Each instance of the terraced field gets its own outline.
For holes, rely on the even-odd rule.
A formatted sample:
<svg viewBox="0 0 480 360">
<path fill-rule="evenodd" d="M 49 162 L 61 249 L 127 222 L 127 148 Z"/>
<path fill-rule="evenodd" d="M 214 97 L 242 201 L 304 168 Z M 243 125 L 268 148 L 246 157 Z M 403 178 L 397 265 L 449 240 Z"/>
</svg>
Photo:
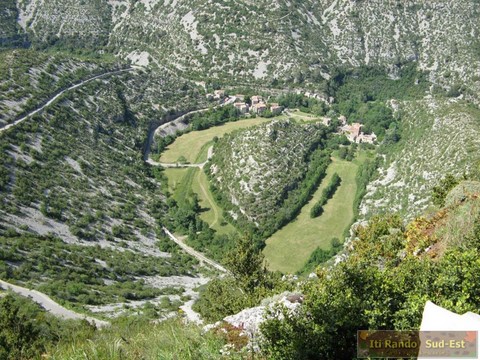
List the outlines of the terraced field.
<svg viewBox="0 0 480 360">
<path fill-rule="evenodd" d="M 264 252 L 270 270 L 277 270 L 288 273 L 293 273 L 299 270 L 305 263 L 313 251 L 318 247 L 326 250 L 330 248 L 332 238 L 336 237 L 342 240 L 345 229 L 350 226 L 354 216 L 353 207 L 354 195 L 357 189 L 355 178 L 359 165 L 367 159 L 367 153 L 361 152 L 353 162 L 333 158 L 332 164 L 328 168 L 326 176 L 310 201 L 302 208 L 301 212 L 295 220 L 282 228 L 266 241 Z M 325 186 L 329 183 L 332 176 L 336 171 L 343 181 L 335 194 L 324 207 L 324 213 L 319 217 L 312 219 L 310 215 L 310 210 L 319 199 Z"/>
</svg>

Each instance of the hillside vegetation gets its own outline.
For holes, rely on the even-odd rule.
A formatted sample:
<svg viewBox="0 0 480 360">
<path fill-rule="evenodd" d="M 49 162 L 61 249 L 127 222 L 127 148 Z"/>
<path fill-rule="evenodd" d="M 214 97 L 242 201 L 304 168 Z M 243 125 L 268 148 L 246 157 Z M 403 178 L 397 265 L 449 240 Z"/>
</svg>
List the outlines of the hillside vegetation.
<svg viewBox="0 0 480 360">
<path fill-rule="evenodd" d="M 324 175 L 325 169 L 329 161 L 328 152 L 321 152 L 328 130 L 322 125 L 309 124 L 304 125 L 288 120 L 275 120 L 270 123 L 254 128 L 236 132 L 227 135 L 215 144 L 214 155 L 207 170 L 213 186 L 213 192 L 230 217 L 236 220 L 243 219 L 257 226 L 261 232 L 270 233 L 292 219 L 292 212 L 298 211 Z M 306 173 L 304 169 L 311 169 L 311 174 Z"/>
<path fill-rule="evenodd" d="M 29 50 L 0 51 L 0 126 L 13 122 L 19 116 L 37 108 L 58 91 L 95 75 L 126 67 L 126 63 L 122 63 L 106 56 L 96 59 L 73 57 L 69 54 L 52 52 L 48 53 Z"/>
<path fill-rule="evenodd" d="M 339 66 L 353 67 L 378 65 L 388 70 L 392 77 L 397 77 L 401 65 L 415 60 L 419 68 L 429 72 L 431 81 L 447 88 L 468 83 L 472 94 L 478 93 L 478 73 L 480 57 L 477 25 L 479 20 L 477 0 L 459 1 L 388 2 L 377 0 L 366 3 L 345 0 L 299 1 L 282 2 L 271 0 L 253 3 L 249 1 L 147 1 L 126 0 L 111 2 L 90 0 L 79 3 L 69 0 L 54 0 L 45 4 L 38 0 L 21 0 L 15 10 L 13 2 L 6 1 L 10 8 L 0 20 L 9 35 L 16 25 L 20 34 L 26 33 L 36 47 L 54 46 L 78 51 L 105 50 L 140 64 L 161 68 L 165 67 L 189 77 L 236 80 L 277 84 L 277 80 L 296 83 L 313 82 L 321 89 Z M 19 14 L 18 26 L 13 22 L 15 11 Z"/>
<path fill-rule="evenodd" d="M 428 98 L 422 101 L 404 102 L 392 105 L 402 119 L 402 130 L 400 134 L 401 140 L 397 145 L 388 148 L 384 158 L 379 167 L 376 179 L 368 185 L 367 192 L 361 206 L 361 215 L 367 217 L 374 214 L 397 211 L 409 218 L 413 217 L 422 213 L 432 204 L 431 199 L 432 189 L 446 173 L 452 173 L 459 176 L 465 173 L 472 173 L 480 160 L 478 155 L 480 148 L 479 133 L 480 129 L 479 124 L 480 113 L 478 109 L 464 101 L 456 99 L 434 98 Z"/>
<path fill-rule="evenodd" d="M 461 184 L 451 192 L 454 196 L 449 196 L 448 205 L 430 216 L 419 218 L 405 226 L 401 218 L 394 215 L 373 218 L 369 225 L 358 227 L 355 232 L 355 239 L 350 243 L 348 255 L 337 266 L 317 269 L 317 277 L 301 283 L 300 287 L 304 300 L 294 313 L 279 305 L 266 311 L 270 318 L 260 326 L 261 337 L 258 332 L 256 354 L 251 353 L 241 329 L 224 323 L 218 328 L 202 334 L 200 328 L 182 323 L 175 319 L 156 324 L 147 323 L 143 318 L 115 320 L 110 328 L 97 330 L 78 322 L 61 322 L 48 316 L 41 318 L 42 312 L 26 300 L 18 299 L 8 295 L 0 300 L 1 308 L 0 317 L 9 321 L 3 321 L 2 334 L 12 330 L 16 321 L 21 320 L 23 337 L 14 336 L 2 346 L 7 351 L 14 346 L 12 340 L 21 346 L 24 355 L 39 351 L 56 359 L 89 356 L 108 359 L 136 358 L 153 359 L 179 357 L 183 359 L 211 359 L 256 357 L 262 359 L 302 359 L 306 358 L 345 359 L 356 358 L 356 331 L 363 327 L 398 329 L 418 329 L 425 301 L 430 300 L 454 312 L 479 311 L 477 275 L 480 270 L 479 255 L 479 219 L 478 182 Z M 274 279 L 259 266 L 262 258 L 255 254 L 251 241 L 240 241 L 238 250 L 231 253 L 229 263 L 237 266 L 232 278 L 219 279 L 210 285 L 206 294 L 216 301 L 202 304 L 218 315 L 254 294 L 248 284 L 258 283 L 256 289 L 264 288 L 265 284 Z M 62 338 L 53 336 L 55 329 L 62 329 Z M 41 330 L 34 318 L 40 320 L 43 326 Z M 461 193 L 463 200 L 453 200 Z M 282 286 L 278 279 L 275 286 Z"/>
<path fill-rule="evenodd" d="M 12 359 L 328 359 L 355 359 L 357 329 L 418 329 L 427 299 L 454 312 L 480 312 L 480 38 L 480 0 L 355 0 L 0 0 L 0 279 L 47 294 L 68 309 L 111 322 L 111 327 L 97 329 L 83 321 L 61 321 L 28 300 L 0 290 L 0 358 Z M 240 93 L 237 100 L 252 104 L 254 95 L 261 95 L 269 107 L 277 103 L 286 111 L 240 114 L 243 105 L 227 100 Z M 221 276 L 205 267 L 203 256 L 180 249 L 181 241 L 228 269 Z M 184 323 L 184 317 L 197 322 L 199 318 L 217 325 L 210 330 Z M 226 316 L 234 316 L 237 325 L 227 324 Z M 173 168 L 174 163 L 191 166 L 185 169 Z"/>
<path fill-rule="evenodd" d="M 156 297 L 163 292 L 162 276 L 180 275 L 195 276 L 199 271 L 188 256 L 171 256 L 175 248 L 168 244 L 158 247 L 158 224 L 162 222 L 168 208 L 164 202 L 166 190 L 161 188 L 162 173 L 142 162 L 142 152 L 151 126 L 164 122 L 166 111 L 158 107 L 159 102 L 166 108 L 180 110 L 201 104 L 202 100 L 194 86 L 185 83 L 184 90 L 171 89 L 180 82 L 166 74 L 140 72 L 120 74 L 90 82 L 79 88 L 66 93 L 44 111 L 0 134 L 1 143 L 0 166 L 0 232 L 7 237 L 2 238 L 2 270 L 4 277 L 40 288 L 58 300 L 69 302 L 73 306 L 127 302 L 136 298 L 162 300 Z M 23 66 L 20 60 L 15 63 L 18 68 L 25 67 L 35 74 L 36 59 L 51 61 L 51 69 L 60 69 L 58 75 L 65 74 L 64 81 L 69 78 L 69 64 L 76 64 L 61 56 L 48 56 L 27 51 Z M 9 77 L 17 71 L 13 66 L 12 72 L 4 71 L 2 81 L 14 82 L 22 92 L 32 88 L 32 94 L 39 103 L 48 96 L 47 87 L 35 92 L 35 75 L 30 76 L 32 83 Z M 129 275 L 119 275 L 130 266 L 122 266 L 123 270 L 113 270 L 118 266 L 110 263 L 110 258 L 121 265 L 133 261 L 142 266 L 130 268 Z M 86 273 L 68 270 L 80 268 L 85 260 L 100 261 Z M 28 240 L 32 236 L 48 236 L 41 246 L 31 239 L 22 245 L 23 234 Z M 75 76 L 88 75 L 87 59 Z M 72 261 L 60 261 L 65 251 L 72 255 Z M 172 282 L 177 288 L 174 294 L 183 294 L 182 284 Z M 54 255 L 60 257 L 47 261 L 42 258 Z M 101 70 L 92 60 L 91 70 Z M 105 294 L 97 299 L 91 294 L 99 292 Z M 91 254 L 99 245 L 98 256 Z M 12 51 L 11 60 L 20 55 Z M 61 246 L 56 237 L 68 245 Z M 49 90 L 55 91 L 55 82 Z M 100 272 L 99 278 L 91 275 Z M 15 248 L 24 249 L 19 254 Z M 174 268 L 185 268 L 178 272 Z M 76 245 L 90 247 L 85 249 Z"/>
</svg>

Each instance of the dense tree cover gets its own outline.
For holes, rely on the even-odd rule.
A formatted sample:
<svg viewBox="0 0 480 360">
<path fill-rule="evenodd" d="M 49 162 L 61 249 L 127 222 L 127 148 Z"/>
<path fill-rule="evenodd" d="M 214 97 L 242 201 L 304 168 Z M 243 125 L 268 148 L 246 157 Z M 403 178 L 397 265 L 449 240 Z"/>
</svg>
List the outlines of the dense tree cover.
<svg viewBox="0 0 480 360">
<path fill-rule="evenodd" d="M 330 80 L 328 90 L 329 94 L 335 98 L 334 109 L 341 114 L 346 116 L 350 122 L 359 122 L 363 124 L 362 130 L 366 133 L 375 133 L 380 141 L 384 140 L 386 133 L 388 142 L 393 143 L 399 140 L 398 119 L 394 117 L 391 108 L 387 106 L 386 102 L 392 99 L 402 100 L 422 98 L 429 85 L 427 74 L 416 71 L 415 63 L 398 65 L 397 70 L 398 80 L 392 79 L 383 69 L 363 66 L 355 69 L 339 69 Z"/>
<path fill-rule="evenodd" d="M 328 85 L 328 91 L 330 95 L 335 97 L 335 103 L 340 104 L 345 102 L 351 100 L 357 103 L 366 103 L 372 101 L 379 101 L 384 102 L 391 99 L 415 99 L 422 98 L 429 87 L 428 74 L 417 70 L 417 63 L 413 62 L 412 63 L 400 64 L 396 67 L 396 79 L 389 76 L 383 67 L 373 67 L 363 66 L 353 69 L 337 69 L 331 78 Z"/>
<path fill-rule="evenodd" d="M 443 207 L 445 204 L 445 200 L 447 195 L 450 191 L 452 189 L 460 182 L 456 177 L 451 174 L 447 174 L 442 180 L 440 180 L 439 184 L 433 187 L 432 192 L 432 202 L 439 207 Z"/>
<path fill-rule="evenodd" d="M 314 250 L 307 261 L 303 267 L 298 273 L 301 274 L 305 274 L 310 273 L 315 270 L 317 266 L 326 262 L 334 256 L 343 249 L 343 243 L 336 237 L 331 239 L 330 246 L 329 250 L 325 250 L 319 247 Z"/>
<path fill-rule="evenodd" d="M 355 143 L 353 143 L 349 146 L 344 146 L 339 148 L 338 152 L 338 156 L 341 160 L 342 159 L 349 161 L 352 161 L 354 158 L 357 151 L 357 144 Z"/>
<path fill-rule="evenodd" d="M 360 204 L 367 190 L 366 189 L 368 184 L 373 178 L 376 173 L 378 166 L 379 162 L 379 158 L 375 157 L 374 159 L 369 159 L 359 166 L 355 179 L 357 187 L 354 200 L 354 206 L 355 218 L 357 218 Z"/>
<path fill-rule="evenodd" d="M 244 235 L 235 237 L 234 247 L 226 254 L 224 262 L 231 273 L 222 279 L 216 279 L 212 281 L 201 291 L 199 300 L 195 303 L 194 308 L 197 311 L 205 318 L 210 321 L 217 321 L 227 316 L 238 312 L 245 308 L 258 305 L 261 300 L 266 297 L 288 289 L 291 285 L 280 281 L 279 274 L 267 271 L 265 264 L 263 252 L 255 246 L 255 242 L 249 233 Z"/>
<path fill-rule="evenodd" d="M 292 317 L 285 308 L 272 310 L 272 315 L 284 314 L 284 318 L 268 320 L 261 328 L 265 341 L 262 347 L 269 357 L 285 359 L 355 359 L 356 349 L 356 330 L 361 329 L 419 329 L 424 303 L 429 300 L 458 313 L 469 311 L 477 312 L 480 307 L 480 288 L 477 280 L 480 269 L 479 250 L 476 246 L 465 244 L 460 248 L 449 249 L 438 261 L 427 256 L 418 257 L 405 250 L 409 238 L 400 218 L 393 216 L 373 218 L 368 226 L 357 231 L 358 239 L 353 242 L 353 250 L 345 261 L 327 270 L 318 270 L 319 279 L 307 282 L 303 289 L 305 300 L 298 315 Z"/>
<path fill-rule="evenodd" d="M 311 218 L 315 218 L 319 216 L 323 213 L 323 207 L 328 201 L 328 200 L 332 198 L 340 184 L 341 184 L 341 180 L 340 176 L 336 173 L 334 173 L 331 178 L 329 183 L 323 190 L 320 198 L 314 205 L 311 210 L 310 215 Z"/>
<path fill-rule="evenodd" d="M 190 129 L 194 131 L 207 129 L 213 126 L 216 126 L 224 123 L 238 120 L 241 116 L 238 110 L 233 107 L 233 105 L 228 105 L 223 107 L 219 107 L 215 109 L 211 109 L 205 112 L 199 113 L 194 114 L 190 120 Z"/>
<path fill-rule="evenodd" d="M 304 112 L 311 113 L 318 116 L 322 116 L 325 115 L 328 109 L 328 105 L 324 102 L 314 98 L 310 98 L 306 97 L 302 94 L 289 93 L 279 96 L 277 99 L 279 105 L 285 108 L 295 109 L 296 108 Z"/>
</svg>

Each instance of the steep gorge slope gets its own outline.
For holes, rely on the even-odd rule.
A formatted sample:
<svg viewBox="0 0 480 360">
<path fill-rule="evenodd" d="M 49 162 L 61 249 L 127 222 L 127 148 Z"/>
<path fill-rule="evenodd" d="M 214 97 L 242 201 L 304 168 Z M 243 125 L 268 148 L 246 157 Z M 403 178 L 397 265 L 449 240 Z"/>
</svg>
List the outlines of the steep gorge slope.
<svg viewBox="0 0 480 360">
<path fill-rule="evenodd" d="M 180 252 L 169 240 L 162 239 L 158 228 L 166 213 L 165 190 L 161 185 L 163 178 L 161 172 L 144 163 L 142 153 L 151 129 L 165 121 L 168 113 L 205 106 L 196 87 L 166 73 L 135 70 L 97 79 L 65 93 L 43 111 L 0 133 L 0 278 L 27 284 L 73 306 L 92 305 L 87 310 L 110 313 L 126 311 L 121 305 L 134 299 L 133 307 L 143 307 L 145 299 L 166 311 L 176 310 L 180 304 L 180 295 L 191 296 L 193 288 L 205 282 L 204 278 L 195 278 L 199 271 L 196 260 Z M 35 63 L 33 51 L 24 52 L 28 57 L 16 57 L 18 50 L 2 52 L 3 58 L 15 57 L 15 64 L 10 71 L 1 71 L 0 84 L 11 84 L 13 99 L 22 99 L 26 93 L 32 96 L 32 105 L 48 98 L 48 87 L 37 87 L 37 77 L 42 75 L 45 68 L 51 68 L 52 92 L 62 82 L 74 75 L 91 77 L 91 72 L 107 70 L 95 62 L 83 61 L 38 53 L 39 62 Z M 22 109 L 11 107 L 6 116 L 13 117 Z M 26 74 L 16 70 L 27 68 Z"/>
<path fill-rule="evenodd" d="M 94 0 L 77 3 L 70 0 L 57 0 L 46 2 L 39 0 L 23 0 L 19 2 L 20 23 L 34 43 L 47 45 L 62 44 L 71 46 L 112 50 L 123 58 L 129 58 L 144 65 L 148 64 L 165 67 L 191 77 L 202 78 L 206 77 L 246 81 L 279 79 L 300 82 L 306 79 L 322 80 L 329 77 L 337 66 L 381 65 L 387 67 L 393 77 L 396 73 L 396 66 L 407 61 L 417 61 L 420 68 L 431 72 L 431 80 L 443 86 L 466 82 L 478 89 L 480 46 L 478 29 L 479 13 L 477 0 L 459 1 L 353 1 L 349 0 L 293 1 L 265 0 L 261 1 L 177 0 L 123 0 L 106 2 Z"/>
<path fill-rule="evenodd" d="M 180 81 L 165 74 L 134 73 L 121 74 L 89 83 L 64 95 L 42 113 L 1 134 L 2 140 L 0 193 L 2 198 L 0 223 L 4 226 L 25 227 L 41 234 L 52 232 L 68 241 L 111 240 L 120 238 L 132 243 L 132 247 L 139 247 L 135 240 L 139 238 L 148 247 L 152 247 L 155 225 L 153 215 L 160 216 L 162 211 L 162 193 L 153 170 L 142 162 L 142 152 L 151 124 L 163 122 L 167 109 L 181 109 L 196 105 L 199 93 L 186 83 L 183 91 L 176 88 Z"/>
<path fill-rule="evenodd" d="M 380 164 L 376 179 L 368 185 L 366 194 L 361 206 L 361 215 L 368 217 L 373 214 L 397 211 L 408 219 L 421 214 L 431 205 L 432 188 L 448 173 L 452 173 L 457 176 L 471 173 L 473 169 L 480 161 L 480 110 L 462 99 L 428 98 L 423 100 L 402 102 L 394 106 L 401 115 L 403 131 L 401 135 L 402 139 L 394 148 L 389 149 Z"/>
</svg>

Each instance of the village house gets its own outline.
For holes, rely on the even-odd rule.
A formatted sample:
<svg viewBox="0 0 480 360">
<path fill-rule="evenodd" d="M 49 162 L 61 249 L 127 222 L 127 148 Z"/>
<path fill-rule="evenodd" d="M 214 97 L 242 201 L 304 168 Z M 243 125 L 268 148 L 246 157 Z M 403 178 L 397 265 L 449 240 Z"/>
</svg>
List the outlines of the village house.
<svg viewBox="0 0 480 360">
<path fill-rule="evenodd" d="M 361 131 L 362 127 L 362 124 L 358 123 L 354 123 L 350 125 L 345 125 L 341 127 L 341 131 L 346 135 L 349 141 L 357 143 L 374 143 L 376 140 L 376 136 L 374 133 L 370 134 L 366 134 Z"/>
<path fill-rule="evenodd" d="M 277 103 L 271 103 L 270 106 L 270 111 L 275 115 L 280 114 L 284 108 L 281 106 Z"/>
<path fill-rule="evenodd" d="M 354 123 L 350 125 L 345 125 L 342 127 L 342 131 L 344 132 L 350 142 L 356 142 L 356 140 L 359 136 L 361 131 L 361 124 L 359 123 Z"/>
<path fill-rule="evenodd" d="M 251 102 L 252 106 L 255 105 L 256 105 L 262 102 L 263 100 L 261 96 L 256 96 L 256 95 L 251 97 Z"/>
<path fill-rule="evenodd" d="M 376 140 L 377 138 L 375 134 L 374 133 L 370 134 L 367 134 L 361 133 L 357 139 L 357 142 L 360 143 L 368 143 L 373 144 Z"/>
<path fill-rule="evenodd" d="M 255 113 L 260 114 L 266 111 L 267 109 L 267 107 L 265 103 L 261 102 L 255 104 L 254 105 L 252 101 L 252 111 Z"/>
<path fill-rule="evenodd" d="M 215 90 L 214 93 L 214 99 L 218 100 L 223 99 L 225 95 L 225 91 L 223 90 Z"/>
<path fill-rule="evenodd" d="M 248 112 L 249 110 L 249 105 L 244 102 L 236 102 L 235 104 L 234 102 L 234 107 L 242 114 L 244 114 Z"/>
<path fill-rule="evenodd" d="M 331 118 L 327 117 L 324 117 L 322 120 L 322 124 L 326 126 L 329 126 L 331 122 Z"/>
</svg>

